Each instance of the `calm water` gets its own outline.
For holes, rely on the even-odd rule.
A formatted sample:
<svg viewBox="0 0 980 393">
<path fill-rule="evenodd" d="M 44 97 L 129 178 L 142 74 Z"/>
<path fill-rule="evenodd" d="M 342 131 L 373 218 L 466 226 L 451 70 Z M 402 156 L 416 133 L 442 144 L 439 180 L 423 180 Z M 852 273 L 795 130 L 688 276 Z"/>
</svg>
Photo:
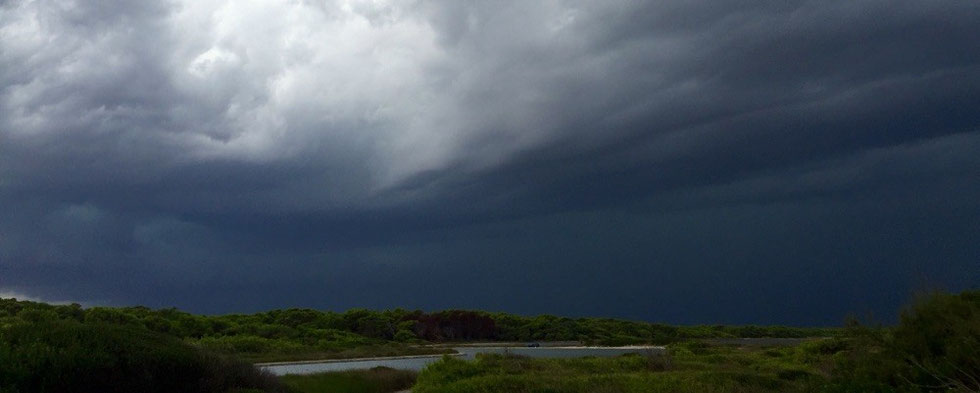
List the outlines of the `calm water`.
<svg viewBox="0 0 980 393">
<path fill-rule="evenodd" d="M 454 349 L 460 354 L 456 357 L 463 359 L 472 359 L 479 353 L 511 354 L 539 358 L 570 358 L 590 356 L 601 357 L 614 357 L 629 353 L 650 354 L 661 354 L 665 350 L 661 347 L 623 347 L 619 348 L 601 347 L 540 347 L 536 348 L 520 347 L 459 347 Z M 293 364 L 264 366 L 259 367 L 271 372 L 276 375 L 295 374 L 306 374 L 330 371 L 339 371 L 359 369 L 368 369 L 381 366 L 397 369 L 419 371 L 429 364 L 438 361 L 443 355 L 398 359 L 367 360 L 353 361 L 335 361 L 319 363 Z"/>
</svg>

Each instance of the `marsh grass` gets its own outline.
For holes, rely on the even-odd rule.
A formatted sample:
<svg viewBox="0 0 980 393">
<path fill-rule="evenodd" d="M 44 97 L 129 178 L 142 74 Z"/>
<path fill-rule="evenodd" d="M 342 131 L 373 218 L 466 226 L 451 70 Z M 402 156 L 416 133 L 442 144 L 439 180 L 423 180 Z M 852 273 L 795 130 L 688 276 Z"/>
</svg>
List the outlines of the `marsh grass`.
<svg viewBox="0 0 980 393">
<path fill-rule="evenodd" d="M 408 389 L 415 382 L 416 373 L 410 371 L 398 370 L 382 367 L 378 367 L 374 369 L 324 373 L 308 375 L 289 375 L 281 377 L 281 381 L 292 393 L 385 393 Z"/>
</svg>

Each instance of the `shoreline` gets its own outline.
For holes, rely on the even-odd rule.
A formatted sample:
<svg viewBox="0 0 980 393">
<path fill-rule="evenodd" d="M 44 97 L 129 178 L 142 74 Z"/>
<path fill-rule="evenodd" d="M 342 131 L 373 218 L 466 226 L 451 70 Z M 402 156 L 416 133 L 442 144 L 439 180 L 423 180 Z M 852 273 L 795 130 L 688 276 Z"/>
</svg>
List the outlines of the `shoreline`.
<svg viewBox="0 0 980 393">
<path fill-rule="evenodd" d="M 251 363 L 257 367 L 277 366 L 288 365 L 311 364 L 330 363 L 353 362 L 366 361 L 389 360 L 424 358 L 432 358 L 446 356 L 464 356 L 464 354 L 458 353 L 446 353 L 444 354 L 407 355 L 397 356 L 390 356 L 374 357 L 358 358 L 336 359 L 305 360 L 289 361 L 271 362 Z"/>
<path fill-rule="evenodd" d="M 455 353 L 414 355 L 373 357 L 337 359 L 303 360 L 253 363 L 254 366 L 261 367 L 291 365 L 352 362 L 369 361 L 396 360 L 407 359 L 430 358 L 438 358 L 444 356 L 455 356 L 453 357 L 467 356 L 467 353 Z M 467 347 L 457 347 L 461 349 L 482 348 L 507 349 L 526 349 L 530 350 L 541 349 L 585 349 L 640 350 L 666 350 L 665 346 L 618 346 L 614 347 L 598 346 L 561 346 L 539 347 L 513 346 L 488 346 L 484 347 L 471 346 Z"/>
</svg>

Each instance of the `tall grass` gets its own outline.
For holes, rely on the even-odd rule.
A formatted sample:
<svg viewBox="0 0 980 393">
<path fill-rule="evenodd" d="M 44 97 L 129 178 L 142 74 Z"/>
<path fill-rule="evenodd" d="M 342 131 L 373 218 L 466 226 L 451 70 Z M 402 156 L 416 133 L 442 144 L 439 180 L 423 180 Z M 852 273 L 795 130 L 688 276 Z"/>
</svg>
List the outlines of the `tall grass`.
<svg viewBox="0 0 980 393">
<path fill-rule="evenodd" d="M 416 373 L 410 371 L 398 370 L 382 367 L 378 367 L 370 370 L 359 370 L 339 372 L 333 372 L 308 375 L 288 375 L 281 378 L 284 384 L 292 391 L 298 393 L 388 393 L 410 388 L 416 380 Z"/>
</svg>

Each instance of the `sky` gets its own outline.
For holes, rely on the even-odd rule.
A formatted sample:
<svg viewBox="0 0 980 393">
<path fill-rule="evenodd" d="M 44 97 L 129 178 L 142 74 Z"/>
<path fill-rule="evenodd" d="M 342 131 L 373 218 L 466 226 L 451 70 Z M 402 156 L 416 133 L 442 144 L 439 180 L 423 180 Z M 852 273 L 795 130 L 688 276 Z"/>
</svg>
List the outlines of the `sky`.
<svg viewBox="0 0 980 393">
<path fill-rule="evenodd" d="M 720 1 L 255 1 L 0 0 L 0 295 L 59 302 L 180 308 L 195 313 L 253 312 L 294 306 L 340 311 L 355 307 L 425 309 L 468 308 L 531 314 L 614 317 L 665 323 L 837 325 L 850 313 L 888 323 L 916 290 L 959 291 L 980 285 L 980 1 Z"/>
</svg>

